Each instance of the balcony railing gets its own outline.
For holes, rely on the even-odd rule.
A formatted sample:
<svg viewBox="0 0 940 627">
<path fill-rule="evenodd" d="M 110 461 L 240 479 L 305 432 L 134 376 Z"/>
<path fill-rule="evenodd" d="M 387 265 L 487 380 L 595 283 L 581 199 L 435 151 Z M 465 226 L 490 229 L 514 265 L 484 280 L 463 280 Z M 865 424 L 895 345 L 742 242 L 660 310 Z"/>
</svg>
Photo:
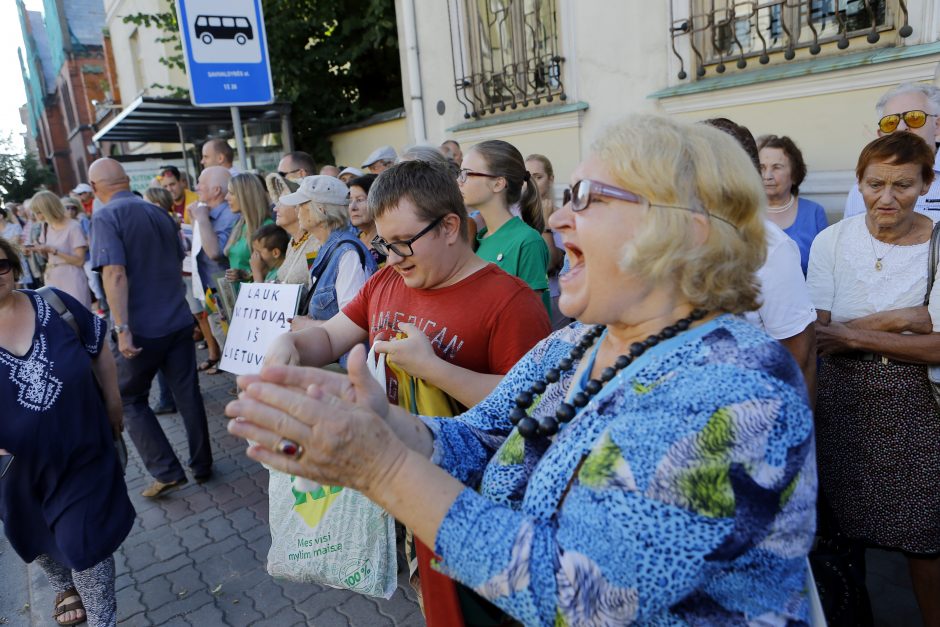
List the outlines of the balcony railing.
<svg viewBox="0 0 940 627">
<path fill-rule="evenodd" d="M 455 89 L 466 119 L 475 119 L 485 115 L 567 98 L 562 80 L 562 66 L 564 59 L 559 52 L 555 0 L 459 0 L 448 4 L 454 59 Z"/>
<path fill-rule="evenodd" d="M 675 18 L 677 0 L 670 1 L 671 20 L 670 30 L 672 51 L 679 61 L 678 79 L 688 79 L 687 68 L 693 68 L 698 79 L 704 77 L 710 68 L 721 75 L 731 61 L 741 70 L 755 60 L 760 64 L 769 64 L 774 53 L 781 53 L 785 61 L 794 60 L 797 49 L 806 49 L 812 55 L 820 54 L 825 44 L 834 42 L 839 50 L 846 50 L 852 42 L 862 37 L 869 46 L 880 42 L 882 32 L 897 27 L 897 34 L 904 39 L 914 31 L 908 22 L 908 11 L 905 0 L 774 0 L 752 1 L 720 0 L 689 0 L 687 17 Z M 687 59 L 678 51 L 687 48 Z"/>
</svg>

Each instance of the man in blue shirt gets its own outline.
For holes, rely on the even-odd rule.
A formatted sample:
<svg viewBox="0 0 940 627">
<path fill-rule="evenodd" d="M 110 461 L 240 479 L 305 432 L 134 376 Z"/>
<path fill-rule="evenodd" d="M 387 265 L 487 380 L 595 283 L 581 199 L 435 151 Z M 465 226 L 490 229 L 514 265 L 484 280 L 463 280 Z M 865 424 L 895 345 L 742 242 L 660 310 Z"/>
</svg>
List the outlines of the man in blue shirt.
<svg viewBox="0 0 940 627">
<path fill-rule="evenodd" d="M 181 275 L 183 252 L 177 226 L 168 213 L 136 196 L 130 190 L 128 177 L 120 163 L 111 159 L 100 159 L 91 165 L 88 176 L 97 198 L 104 205 L 92 215 L 92 266 L 101 273 L 114 325 L 111 346 L 118 364 L 119 382 L 127 429 L 148 470 L 156 479 L 142 494 L 146 497 L 157 497 L 187 482 L 185 473 L 148 403 L 152 381 L 158 370 L 163 371 L 184 422 L 189 444 L 189 465 L 197 482 L 208 481 L 212 472 L 212 458 L 206 415 L 196 373 L 195 350 L 192 340 L 193 319 L 185 300 Z"/>
<path fill-rule="evenodd" d="M 231 177 L 227 169 L 221 166 L 211 166 L 203 170 L 199 177 L 196 189 L 200 201 L 190 209 L 192 220 L 200 234 L 201 248 L 195 260 L 203 289 L 215 289 L 217 279 L 223 276 L 229 264 L 224 250 L 232 230 L 238 219 L 225 199 L 228 189 L 228 184 Z"/>
</svg>

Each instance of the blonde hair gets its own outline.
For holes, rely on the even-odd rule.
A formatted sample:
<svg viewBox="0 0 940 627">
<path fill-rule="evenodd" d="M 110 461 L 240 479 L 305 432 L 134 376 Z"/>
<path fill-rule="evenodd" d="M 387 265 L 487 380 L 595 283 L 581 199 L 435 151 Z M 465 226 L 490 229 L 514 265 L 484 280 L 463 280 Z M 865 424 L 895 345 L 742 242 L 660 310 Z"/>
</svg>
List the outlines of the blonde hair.
<svg viewBox="0 0 940 627">
<path fill-rule="evenodd" d="M 228 184 L 228 190 L 237 200 L 240 216 L 225 247 L 226 255 L 230 247 L 243 237 L 250 242 L 250 238 L 270 215 L 270 203 L 267 191 L 258 176 L 248 173 L 241 173 L 231 178 Z"/>
<path fill-rule="evenodd" d="M 301 210 L 310 211 L 316 223 L 321 224 L 331 232 L 344 227 L 348 224 L 349 220 L 348 209 L 346 205 L 333 204 L 329 203 L 319 203 L 315 201 L 309 201 L 301 206 Z"/>
<path fill-rule="evenodd" d="M 759 308 L 760 286 L 755 274 L 765 261 L 766 247 L 763 215 L 766 198 L 760 179 L 749 157 L 735 140 L 724 132 L 703 124 L 691 124 L 656 115 L 634 115 L 605 129 L 590 150 L 613 173 L 613 182 L 641 196 L 650 203 L 646 222 L 623 250 L 622 267 L 649 284 L 670 284 L 695 307 L 738 314 Z M 710 213 L 708 237 L 701 245 L 693 245 L 693 214 L 697 213 Z"/>
<path fill-rule="evenodd" d="M 34 213 L 38 213 L 48 222 L 58 222 L 69 219 L 65 212 L 62 202 L 57 195 L 50 191 L 40 191 L 31 198 L 29 207 Z"/>
</svg>

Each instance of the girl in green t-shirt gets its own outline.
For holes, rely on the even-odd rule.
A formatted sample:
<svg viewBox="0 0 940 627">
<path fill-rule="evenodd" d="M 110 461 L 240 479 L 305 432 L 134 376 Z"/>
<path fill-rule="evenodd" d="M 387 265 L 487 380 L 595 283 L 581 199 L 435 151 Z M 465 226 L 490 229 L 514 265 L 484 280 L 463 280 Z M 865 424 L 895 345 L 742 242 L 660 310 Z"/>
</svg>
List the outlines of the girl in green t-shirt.
<svg viewBox="0 0 940 627">
<path fill-rule="evenodd" d="M 542 237 L 544 223 L 538 191 L 535 185 L 529 183 L 531 178 L 521 154 L 513 145 L 501 140 L 491 140 L 478 143 L 465 154 L 458 178 L 458 183 L 465 202 L 470 209 L 479 211 L 486 225 L 477 232 L 477 254 L 485 260 L 495 264 L 508 273 L 518 277 L 539 293 L 550 316 L 551 309 L 547 272 L 549 261 L 548 249 Z"/>
<path fill-rule="evenodd" d="M 229 268 L 226 272 L 226 278 L 231 282 L 252 281 L 250 259 L 253 252 L 250 243 L 250 237 L 264 224 L 273 223 L 268 195 L 265 187 L 258 176 L 243 172 L 231 178 L 225 198 L 233 213 L 239 214 L 239 219 L 233 228 L 224 250 L 229 262 Z"/>
</svg>

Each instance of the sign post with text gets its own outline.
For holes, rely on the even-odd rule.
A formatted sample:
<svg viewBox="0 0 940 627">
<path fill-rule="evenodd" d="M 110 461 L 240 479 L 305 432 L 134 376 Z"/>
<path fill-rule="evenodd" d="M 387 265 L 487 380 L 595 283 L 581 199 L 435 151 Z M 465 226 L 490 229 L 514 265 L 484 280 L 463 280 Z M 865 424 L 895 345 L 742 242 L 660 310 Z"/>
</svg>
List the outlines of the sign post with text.
<svg viewBox="0 0 940 627">
<path fill-rule="evenodd" d="M 262 12 L 261 0 L 177 0 L 178 18 L 189 80 L 191 102 L 197 106 L 239 106 L 271 103 L 274 99 L 273 87 Z"/>
<path fill-rule="evenodd" d="M 246 283 L 241 286 L 232 315 L 220 365 L 221 369 L 237 375 L 259 373 L 262 366 L 265 352 L 270 343 L 279 336 L 290 331 L 290 319 L 294 317 L 299 303 L 301 284 Z"/>
</svg>

